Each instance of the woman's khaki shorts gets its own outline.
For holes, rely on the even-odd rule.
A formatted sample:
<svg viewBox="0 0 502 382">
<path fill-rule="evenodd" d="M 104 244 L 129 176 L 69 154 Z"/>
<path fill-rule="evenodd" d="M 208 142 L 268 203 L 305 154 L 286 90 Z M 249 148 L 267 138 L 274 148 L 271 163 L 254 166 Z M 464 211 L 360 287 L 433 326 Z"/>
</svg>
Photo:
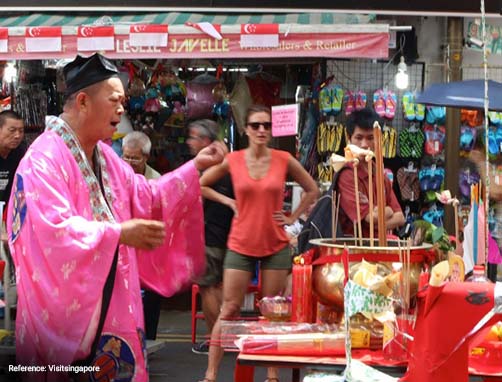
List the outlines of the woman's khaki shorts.
<svg viewBox="0 0 502 382">
<path fill-rule="evenodd" d="M 256 268 L 256 264 L 259 260 L 261 263 L 261 269 L 284 270 L 290 270 L 292 267 L 292 258 L 290 252 L 289 246 L 286 246 L 285 248 L 274 254 L 263 257 L 256 257 L 240 254 L 229 249 L 227 251 L 224 262 L 224 269 L 234 269 L 246 271 L 254 273 Z"/>
</svg>

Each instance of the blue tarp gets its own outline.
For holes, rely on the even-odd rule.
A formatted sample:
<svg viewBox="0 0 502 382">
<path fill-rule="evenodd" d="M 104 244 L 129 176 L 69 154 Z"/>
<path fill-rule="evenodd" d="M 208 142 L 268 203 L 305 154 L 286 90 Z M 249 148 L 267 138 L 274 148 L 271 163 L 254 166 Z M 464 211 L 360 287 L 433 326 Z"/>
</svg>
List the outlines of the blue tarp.
<svg viewBox="0 0 502 382">
<path fill-rule="evenodd" d="M 466 80 L 464 81 L 454 82 L 438 84 L 434 84 L 429 87 L 417 97 L 415 102 L 430 105 L 453 107 L 472 109 L 484 109 L 484 80 Z M 502 83 L 489 80 L 488 85 L 489 110 L 498 111 L 502 111 Z"/>
</svg>

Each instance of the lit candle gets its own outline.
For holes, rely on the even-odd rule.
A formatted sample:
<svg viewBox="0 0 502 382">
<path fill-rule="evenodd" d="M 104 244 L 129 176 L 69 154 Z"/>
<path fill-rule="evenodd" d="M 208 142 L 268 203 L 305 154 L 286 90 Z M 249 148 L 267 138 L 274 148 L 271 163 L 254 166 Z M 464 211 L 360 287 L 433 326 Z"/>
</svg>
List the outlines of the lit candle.
<svg viewBox="0 0 502 382">
<path fill-rule="evenodd" d="M 296 322 L 312 322 L 313 318 L 313 310 L 312 277 L 312 264 L 305 264 L 305 260 L 301 257 L 293 264 L 292 273 L 292 310 L 291 321 Z"/>
</svg>

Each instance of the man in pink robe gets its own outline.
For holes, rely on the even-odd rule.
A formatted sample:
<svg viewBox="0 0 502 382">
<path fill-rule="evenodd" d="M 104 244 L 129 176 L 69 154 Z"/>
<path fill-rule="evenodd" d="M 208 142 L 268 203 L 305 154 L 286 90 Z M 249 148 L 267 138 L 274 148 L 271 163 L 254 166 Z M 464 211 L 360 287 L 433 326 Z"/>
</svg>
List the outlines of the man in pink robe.
<svg viewBox="0 0 502 382">
<path fill-rule="evenodd" d="M 98 53 L 88 58 L 78 57 L 64 68 L 67 99 L 61 117 L 47 117 L 45 131 L 30 147 L 16 172 L 8 215 L 9 242 L 16 268 L 18 295 L 16 326 L 16 361 L 23 366 L 39 365 L 46 370 L 24 373 L 22 377 L 29 380 L 59 381 L 69 379 L 69 364 L 91 357 L 90 365 L 97 366 L 90 376 L 91 380 L 137 381 L 147 381 L 143 315 L 140 288 L 140 284 L 165 296 L 171 295 L 187 285 L 196 274 L 204 270 L 204 232 L 198 172 L 221 161 L 225 153 L 224 145 L 217 143 L 202 151 L 194 160 L 156 180 L 147 180 L 119 158 L 112 149 L 101 141 L 112 136 L 123 112 L 124 90 L 115 66 Z M 98 333 L 104 286 L 109 274 L 115 274 L 111 298 L 102 331 Z M 90 357 L 94 342 L 98 343 L 95 353 Z"/>
</svg>

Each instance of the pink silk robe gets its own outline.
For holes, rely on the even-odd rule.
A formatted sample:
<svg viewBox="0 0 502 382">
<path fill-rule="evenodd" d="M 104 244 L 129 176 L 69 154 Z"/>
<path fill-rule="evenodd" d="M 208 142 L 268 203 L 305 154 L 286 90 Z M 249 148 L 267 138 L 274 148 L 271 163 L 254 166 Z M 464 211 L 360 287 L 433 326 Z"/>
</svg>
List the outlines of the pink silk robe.
<svg viewBox="0 0 502 382">
<path fill-rule="evenodd" d="M 47 130 L 31 146 L 18 168 L 9 209 L 8 222 L 9 241 L 16 268 L 18 298 L 16 326 L 16 342 L 17 362 L 23 365 L 70 365 L 74 360 L 86 358 L 95 335 L 100 313 L 102 292 L 120 236 L 120 223 L 133 218 L 157 219 L 166 222 L 166 240 L 163 246 L 153 251 L 141 251 L 120 244 L 117 269 L 112 296 L 95 362 L 117 381 L 147 381 L 143 315 L 140 284 L 168 297 L 187 285 L 193 277 L 204 270 L 204 255 L 203 220 L 198 173 L 192 161 L 156 180 L 148 180 L 137 174 L 105 144 L 98 143 L 105 194 L 111 202 L 112 221 L 107 221 L 102 210 L 107 208 L 103 198 L 96 197 L 99 186 L 94 176 L 85 167 L 86 160 L 79 160 L 78 145 L 71 152 L 61 135 L 71 136 L 61 119 L 50 117 L 47 124 L 62 129 L 62 134 Z M 65 372 L 52 374 L 48 372 L 25 375 L 28 379 L 54 381 L 68 379 Z M 95 374 L 95 381 L 103 375 Z"/>
</svg>

